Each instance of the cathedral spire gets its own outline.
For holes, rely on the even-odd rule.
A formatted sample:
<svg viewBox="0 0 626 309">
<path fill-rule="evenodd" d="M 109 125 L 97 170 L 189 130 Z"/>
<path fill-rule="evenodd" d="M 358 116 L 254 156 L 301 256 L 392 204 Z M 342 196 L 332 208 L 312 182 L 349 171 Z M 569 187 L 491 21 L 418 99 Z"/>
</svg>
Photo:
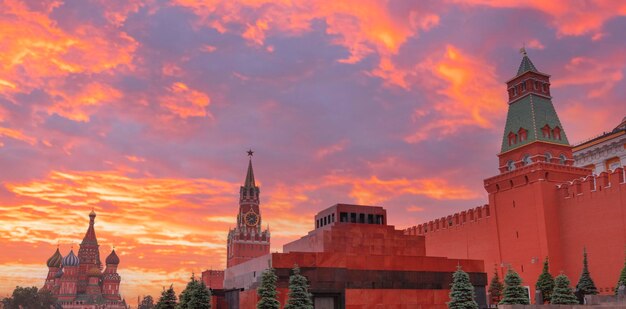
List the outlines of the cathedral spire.
<svg viewBox="0 0 626 309">
<path fill-rule="evenodd" d="M 81 245 L 88 244 L 96 244 L 97 246 L 97 240 L 94 227 L 95 220 L 96 214 L 93 208 L 89 215 L 90 220 L 88 229 L 81 244 Z"/>
</svg>

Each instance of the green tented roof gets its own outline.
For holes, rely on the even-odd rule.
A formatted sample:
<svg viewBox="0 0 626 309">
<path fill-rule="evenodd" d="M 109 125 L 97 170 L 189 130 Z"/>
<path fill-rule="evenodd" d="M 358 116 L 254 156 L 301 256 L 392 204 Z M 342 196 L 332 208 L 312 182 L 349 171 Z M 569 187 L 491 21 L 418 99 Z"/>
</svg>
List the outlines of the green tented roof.
<svg viewBox="0 0 626 309">
<path fill-rule="evenodd" d="M 527 55 L 524 55 L 524 56 L 518 70 L 517 75 L 518 76 L 528 71 L 538 72 L 538 71 L 532 62 Z"/>
<path fill-rule="evenodd" d="M 530 94 L 509 105 L 507 117 L 502 144 L 501 153 L 511 150 L 536 141 L 543 141 L 565 145 L 569 145 L 565 132 L 562 126 L 552 103 L 550 99 L 532 94 Z M 527 136 L 527 140 L 513 144 L 509 146 L 508 140 L 508 136 L 510 132 L 517 134 L 521 127 L 528 131 Z M 561 140 L 551 137 L 544 137 L 541 129 L 547 124 L 553 129 L 558 126 L 561 131 Z"/>
</svg>

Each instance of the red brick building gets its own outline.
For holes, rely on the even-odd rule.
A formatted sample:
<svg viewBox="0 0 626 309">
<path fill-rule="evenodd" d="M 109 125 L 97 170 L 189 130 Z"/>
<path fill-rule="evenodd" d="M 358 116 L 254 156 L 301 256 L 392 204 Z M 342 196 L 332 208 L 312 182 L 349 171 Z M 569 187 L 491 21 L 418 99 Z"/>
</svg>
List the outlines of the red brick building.
<svg viewBox="0 0 626 309">
<path fill-rule="evenodd" d="M 406 229 L 407 235 L 425 235 L 427 255 L 484 260 L 490 277 L 494 266 L 502 276 L 508 266 L 518 271 L 532 295 L 544 258 L 549 257 L 551 271 L 554 276 L 563 271 L 576 284 L 581 271 L 583 247 L 587 249 L 592 277 L 602 294 L 613 293 L 624 258 L 624 247 L 626 243 L 626 187 L 623 167 L 595 175 L 588 169 L 574 166 L 572 149 L 551 100 L 549 75 L 539 72 L 525 53 L 516 76 L 507 82 L 509 106 L 498 163 L 500 174 L 483 180 L 489 199 L 488 204 L 444 217 Z"/>
<path fill-rule="evenodd" d="M 88 229 L 82 241 L 77 256 L 72 250 L 63 258 L 58 248 L 52 256 L 47 260 L 48 272 L 43 289 L 51 291 L 58 298 L 58 302 L 63 308 L 86 309 L 106 308 L 117 309 L 127 308 L 126 304 L 119 294 L 119 287 L 121 279 L 117 271 L 120 260 L 114 249 L 106 258 L 104 272 L 100 258 L 99 249 L 94 227 L 96 214 L 93 210 L 89 215 L 90 220 Z"/>
</svg>

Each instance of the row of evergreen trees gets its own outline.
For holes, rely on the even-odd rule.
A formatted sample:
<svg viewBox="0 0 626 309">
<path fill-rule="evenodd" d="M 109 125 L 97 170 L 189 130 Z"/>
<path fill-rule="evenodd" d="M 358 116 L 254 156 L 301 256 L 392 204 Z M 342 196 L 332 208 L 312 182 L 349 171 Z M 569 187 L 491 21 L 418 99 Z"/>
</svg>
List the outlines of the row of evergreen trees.
<svg viewBox="0 0 626 309">
<path fill-rule="evenodd" d="M 178 297 L 177 297 L 172 284 L 168 289 L 164 289 L 157 303 L 155 305 L 152 296 L 145 296 L 139 304 L 138 309 L 211 309 L 211 292 L 207 287 L 202 280 L 197 280 L 193 274 L 192 275 L 191 280 L 187 283 L 186 287 Z"/>
<path fill-rule="evenodd" d="M 561 274 L 554 278 L 549 272 L 549 263 L 547 257 L 544 262 L 542 274 L 540 275 L 536 284 L 536 290 L 541 292 L 544 301 L 550 302 L 552 304 L 579 304 L 586 295 L 594 295 L 599 293 L 591 277 L 588 267 L 588 260 L 586 250 L 583 250 L 583 268 L 578 282 L 576 286 L 576 293 L 570 286 L 570 281 L 566 275 Z M 489 291 L 492 303 L 507 304 L 515 304 L 528 305 L 529 301 L 526 289 L 521 285 L 522 280 L 514 270 L 509 269 L 504 280 L 506 284 L 501 283 L 496 269 L 489 287 Z M 478 305 L 475 301 L 474 289 L 467 274 L 459 266 L 453 277 L 453 281 L 450 294 L 451 301 L 447 304 L 450 309 L 478 309 Z M 617 284 L 616 293 L 620 286 L 626 286 L 626 259 Z"/>
<path fill-rule="evenodd" d="M 312 294 L 308 292 L 308 281 L 302 274 L 301 276 L 299 267 L 296 264 L 292 270 L 292 274 L 289 279 L 289 288 L 287 304 L 285 304 L 284 309 L 313 309 Z M 276 289 L 276 285 L 278 278 L 273 268 L 271 268 L 263 272 L 260 286 L 257 291 L 260 298 L 257 304 L 257 309 L 276 309 L 280 308 L 280 304 L 277 298 L 278 292 Z"/>
<path fill-rule="evenodd" d="M 567 276 L 561 274 L 555 278 L 549 273 L 549 263 L 548 258 L 544 261 L 543 270 L 539 277 L 535 287 L 537 291 L 541 291 L 543 301 L 555 304 L 575 304 L 582 303 L 585 295 L 597 295 L 598 291 L 592 278 L 589 271 L 587 254 L 585 248 L 583 251 L 583 270 L 574 291 L 570 286 L 570 281 Z M 509 304 L 528 304 L 528 299 L 525 288 L 521 287 L 521 279 L 518 274 L 510 269 L 505 278 L 505 285 L 501 283 L 496 270 L 489 286 L 489 291 L 492 303 Z M 626 261 L 619 277 L 615 291 L 616 295 L 620 285 L 626 285 Z"/>
<path fill-rule="evenodd" d="M 470 281 L 468 274 L 462 270 L 460 265 L 453 276 L 453 281 L 450 294 L 450 301 L 448 304 L 448 309 L 479 309 L 478 305 L 475 300 L 474 288 Z M 528 305 L 529 301 L 526 289 L 521 285 L 522 281 L 518 274 L 510 268 L 505 277 L 505 284 L 500 283 L 496 273 L 492 282 L 492 286 L 498 289 L 503 287 L 503 290 L 498 290 L 497 293 L 502 296 L 498 304 L 513 304 Z M 556 277 L 552 293 L 551 304 L 578 304 L 578 300 L 570 287 L 570 280 L 562 274 Z"/>
<path fill-rule="evenodd" d="M 154 305 L 152 296 L 146 296 L 140 303 L 138 309 L 211 309 L 211 295 L 210 291 L 206 286 L 203 281 L 197 280 L 193 274 L 184 291 L 177 297 L 172 285 L 166 290 L 164 289 L 158 302 Z M 295 265 L 292 271 L 293 273 L 289 279 L 289 290 L 287 303 L 284 308 L 287 309 L 313 309 L 312 294 L 308 292 L 308 281 L 300 272 L 299 266 Z M 257 309 L 276 309 L 280 308 L 276 286 L 278 278 L 275 273 L 274 269 L 271 268 L 263 272 L 260 286 L 257 291 L 260 298 L 257 304 Z"/>
</svg>

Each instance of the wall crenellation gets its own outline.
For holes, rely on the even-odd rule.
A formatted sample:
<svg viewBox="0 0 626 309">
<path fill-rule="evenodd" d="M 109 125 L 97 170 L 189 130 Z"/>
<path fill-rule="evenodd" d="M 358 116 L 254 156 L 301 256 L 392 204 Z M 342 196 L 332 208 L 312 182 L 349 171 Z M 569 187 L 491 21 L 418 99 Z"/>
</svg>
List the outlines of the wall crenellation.
<svg viewBox="0 0 626 309">
<path fill-rule="evenodd" d="M 470 222 L 476 222 L 491 216 L 489 205 L 485 203 L 485 205 L 476 207 L 468 210 L 463 211 L 437 219 L 425 223 L 410 227 L 404 230 L 404 233 L 410 235 L 422 235 L 426 233 L 441 230 L 448 229 L 463 225 Z"/>
<path fill-rule="evenodd" d="M 617 185 L 624 185 L 626 177 L 623 166 L 610 172 L 603 172 L 597 175 L 591 175 L 579 178 L 563 183 L 557 185 L 557 189 L 560 193 L 560 197 L 565 198 L 571 198 L 593 192 L 600 192 L 604 190 L 610 190 L 619 186 Z"/>
</svg>

